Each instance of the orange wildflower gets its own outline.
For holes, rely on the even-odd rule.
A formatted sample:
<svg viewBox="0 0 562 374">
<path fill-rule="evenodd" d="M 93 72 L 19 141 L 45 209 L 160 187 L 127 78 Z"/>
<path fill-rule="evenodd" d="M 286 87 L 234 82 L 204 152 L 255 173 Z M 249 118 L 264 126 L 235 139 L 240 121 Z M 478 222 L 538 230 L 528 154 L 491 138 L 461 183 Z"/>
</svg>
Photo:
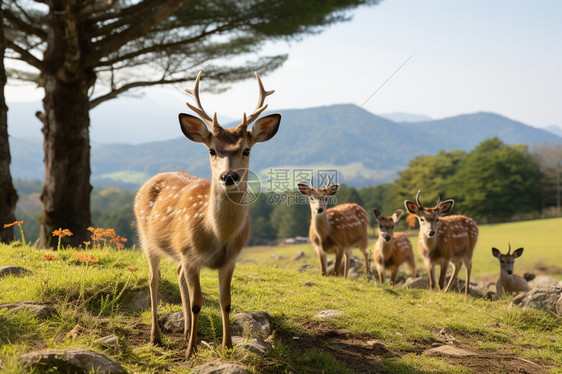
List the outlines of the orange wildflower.
<svg viewBox="0 0 562 374">
<path fill-rule="evenodd" d="M 58 230 L 55 230 L 52 232 L 53 236 L 65 237 L 66 236 L 71 236 L 74 234 L 68 229 L 63 229 L 59 228 Z"/>
<path fill-rule="evenodd" d="M 3 228 L 8 228 L 16 225 L 20 225 L 23 224 L 24 221 L 23 220 L 21 221 L 16 221 L 12 223 L 6 224 L 4 224 Z"/>
<path fill-rule="evenodd" d="M 46 254 L 42 254 L 44 255 L 42 256 L 44 260 L 48 261 L 52 261 L 52 260 L 56 259 L 56 256 L 50 253 L 44 253 Z"/>
</svg>

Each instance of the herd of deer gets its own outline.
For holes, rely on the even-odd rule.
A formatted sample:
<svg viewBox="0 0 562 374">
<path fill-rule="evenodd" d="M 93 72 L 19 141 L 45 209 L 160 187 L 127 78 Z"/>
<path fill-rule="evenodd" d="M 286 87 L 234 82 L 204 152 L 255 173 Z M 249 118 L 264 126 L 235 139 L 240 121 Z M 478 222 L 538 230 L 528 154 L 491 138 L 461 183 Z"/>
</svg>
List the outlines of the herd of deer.
<svg viewBox="0 0 562 374">
<path fill-rule="evenodd" d="M 229 318 L 231 307 L 231 282 L 236 260 L 249 236 L 250 222 L 247 205 L 244 201 L 251 148 L 257 143 L 269 140 L 278 132 L 281 114 L 273 114 L 257 119 L 267 107 L 264 100 L 275 91 L 265 90 L 256 72 L 259 91 L 258 105 L 250 116 L 243 115 L 241 123 L 233 129 L 225 129 L 218 123 L 216 112 L 212 119 L 203 109 L 199 96 L 200 72 L 192 89 L 186 90 L 194 99 L 196 105 L 187 104 L 199 117 L 183 113 L 178 115 L 182 133 L 192 141 L 202 143 L 208 148 L 212 175 L 210 182 L 183 172 L 174 172 L 158 174 L 145 183 L 136 194 L 134 208 L 141 245 L 148 259 L 152 318 L 151 343 L 162 344 L 157 314 L 157 290 L 160 276 L 159 265 L 162 257 L 168 256 L 178 262 L 177 273 L 185 320 L 184 336 L 188 340 L 187 359 L 197 348 L 197 324 L 203 301 L 200 283 L 200 271 L 203 266 L 218 270 L 220 307 L 222 312 L 223 346 L 232 348 Z M 430 288 L 436 288 L 434 266 L 440 264 L 439 288 L 449 291 L 462 265 L 466 268 L 465 293 L 468 293 L 472 256 L 478 236 L 478 228 L 472 219 L 461 215 L 447 216 L 454 204 L 453 200 L 438 201 L 434 208 L 426 208 L 420 203 L 418 190 L 415 202 L 405 201 L 406 210 L 418 218 L 420 225 L 418 248 L 429 274 Z M 315 188 L 311 185 L 298 184 L 299 191 L 309 199 L 311 211 L 310 238 L 319 258 L 323 275 L 327 274 L 327 254 L 335 254 L 335 274 L 340 275 L 342 258 L 345 259 L 343 276 L 347 278 L 352 248 L 358 247 L 364 255 L 366 271 L 370 275 L 367 229 L 369 220 L 366 211 L 357 204 L 341 204 L 328 209 L 328 197 L 336 193 L 339 186 L 328 183 L 325 188 Z M 374 248 L 374 261 L 380 282 L 384 284 L 386 269 L 391 271 L 391 283 L 394 284 L 399 267 L 406 262 L 415 277 L 415 261 L 411 241 L 404 235 L 393 231 L 403 212 L 400 208 L 387 218 L 375 207 L 374 213 L 379 225 L 379 236 Z M 513 261 L 523 253 L 522 248 L 503 256 L 495 247 L 492 254 L 501 262 L 501 275 L 497 285 L 498 295 L 527 289 L 523 278 L 513 275 Z M 449 262 L 453 267 L 453 273 L 445 288 L 445 278 Z"/>
</svg>

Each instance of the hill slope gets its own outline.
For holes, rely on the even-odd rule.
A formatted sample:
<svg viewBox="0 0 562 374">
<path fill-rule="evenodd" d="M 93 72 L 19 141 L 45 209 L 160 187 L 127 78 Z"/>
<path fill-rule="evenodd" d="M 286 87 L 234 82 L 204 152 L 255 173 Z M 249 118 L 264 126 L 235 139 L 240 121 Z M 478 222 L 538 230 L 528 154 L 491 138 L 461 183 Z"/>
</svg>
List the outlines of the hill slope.
<svg viewBox="0 0 562 374">
<path fill-rule="evenodd" d="M 293 168 L 338 169 L 342 177 L 341 182 L 356 186 L 372 185 L 389 181 L 415 156 L 436 154 L 440 150 L 462 149 L 468 151 L 485 139 L 497 136 L 507 144 L 523 144 L 562 143 L 562 137 L 492 113 L 479 113 L 462 115 L 443 119 L 411 123 L 403 122 L 397 123 L 373 114 L 352 104 L 343 104 L 315 108 L 292 110 L 280 110 L 283 120 L 278 134 L 266 144 L 259 144 L 253 149 L 251 166 L 253 170 L 265 175 L 270 168 Z M 203 177 L 208 177 L 210 173 L 205 147 L 181 137 L 176 139 L 135 145 L 117 144 L 93 144 L 92 149 L 93 182 L 97 184 L 137 186 L 150 176 L 159 172 L 182 169 Z M 42 147 L 40 141 L 11 137 L 13 159 L 12 172 L 15 178 L 42 179 Z"/>
</svg>

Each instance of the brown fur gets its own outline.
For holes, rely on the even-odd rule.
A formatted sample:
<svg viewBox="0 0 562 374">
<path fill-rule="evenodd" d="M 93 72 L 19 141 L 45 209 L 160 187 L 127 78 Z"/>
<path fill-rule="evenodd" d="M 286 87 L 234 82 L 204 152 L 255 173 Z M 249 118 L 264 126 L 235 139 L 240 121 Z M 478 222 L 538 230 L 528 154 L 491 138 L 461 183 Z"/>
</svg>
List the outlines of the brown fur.
<svg viewBox="0 0 562 374">
<path fill-rule="evenodd" d="M 439 282 L 439 287 L 447 292 L 452 285 L 463 263 L 466 268 L 466 277 L 465 294 L 468 294 L 473 253 L 478 237 L 478 228 L 474 220 L 462 215 L 442 217 L 451 210 L 454 203 L 453 199 L 437 203 L 434 208 L 424 208 L 415 203 L 409 201 L 405 202 L 406 209 L 417 216 L 420 223 L 418 246 L 419 253 L 423 258 L 429 274 L 431 289 L 436 287 L 434 267 L 439 264 L 441 268 Z M 453 264 L 453 273 L 445 289 L 445 278 L 449 262 Z M 436 233 L 432 236 L 427 235 L 432 229 Z"/>
</svg>

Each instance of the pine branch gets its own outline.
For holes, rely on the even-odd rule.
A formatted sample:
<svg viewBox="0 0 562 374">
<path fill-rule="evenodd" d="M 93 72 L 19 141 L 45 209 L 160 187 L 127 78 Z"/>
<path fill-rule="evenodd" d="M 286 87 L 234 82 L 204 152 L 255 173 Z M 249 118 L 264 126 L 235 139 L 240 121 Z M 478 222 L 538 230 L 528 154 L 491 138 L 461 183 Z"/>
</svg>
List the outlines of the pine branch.
<svg viewBox="0 0 562 374">
<path fill-rule="evenodd" d="M 24 21 L 18 17 L 16 17 L 9 9 L 4 9 L 4 15 L 6 19 L 14 28 L 27 34 L 32 34 L 38 37 L 43 41 L 46 41 L 47 37 L 46 32 L 42 29 Z"/>
<path fill-rule="evenodd" d="M 92 51 L 84 59 L 84 66 L 96 66 L 102 58 L 118 50 L 127 43 L 140 37 L 148 33 L 150 29 L 164 21 L 176 11 L 186 0 L 168 0 L 161 2 L 161 5 L 157 6 L 151 14 L 140 19 L 125 30 L 102 40 L 96 43 L 92 46 Z"/>
<path fill-rule="evenodd" d="M 21 60 L 36 68 L 40 71 L 43 71 L 43 66 L 42 61 L 37 58 L 26 49 L 21 47 L 14 42 L 7 40 L 6 43 L 7 47 L 11 49 L 19 54 Z"/>
<path fill-rule="evenodd" d="M 81 9 L 79 13 L 79 17 L 82 18 L 86 18 L 91 15 L 98 13 L 101 13 L 107 11 L 113 7 L 117 2 L 117 0 L 106 0 L 103 2 L 96 3 L 89 5 L 88 5 Z"/>
</svg>

